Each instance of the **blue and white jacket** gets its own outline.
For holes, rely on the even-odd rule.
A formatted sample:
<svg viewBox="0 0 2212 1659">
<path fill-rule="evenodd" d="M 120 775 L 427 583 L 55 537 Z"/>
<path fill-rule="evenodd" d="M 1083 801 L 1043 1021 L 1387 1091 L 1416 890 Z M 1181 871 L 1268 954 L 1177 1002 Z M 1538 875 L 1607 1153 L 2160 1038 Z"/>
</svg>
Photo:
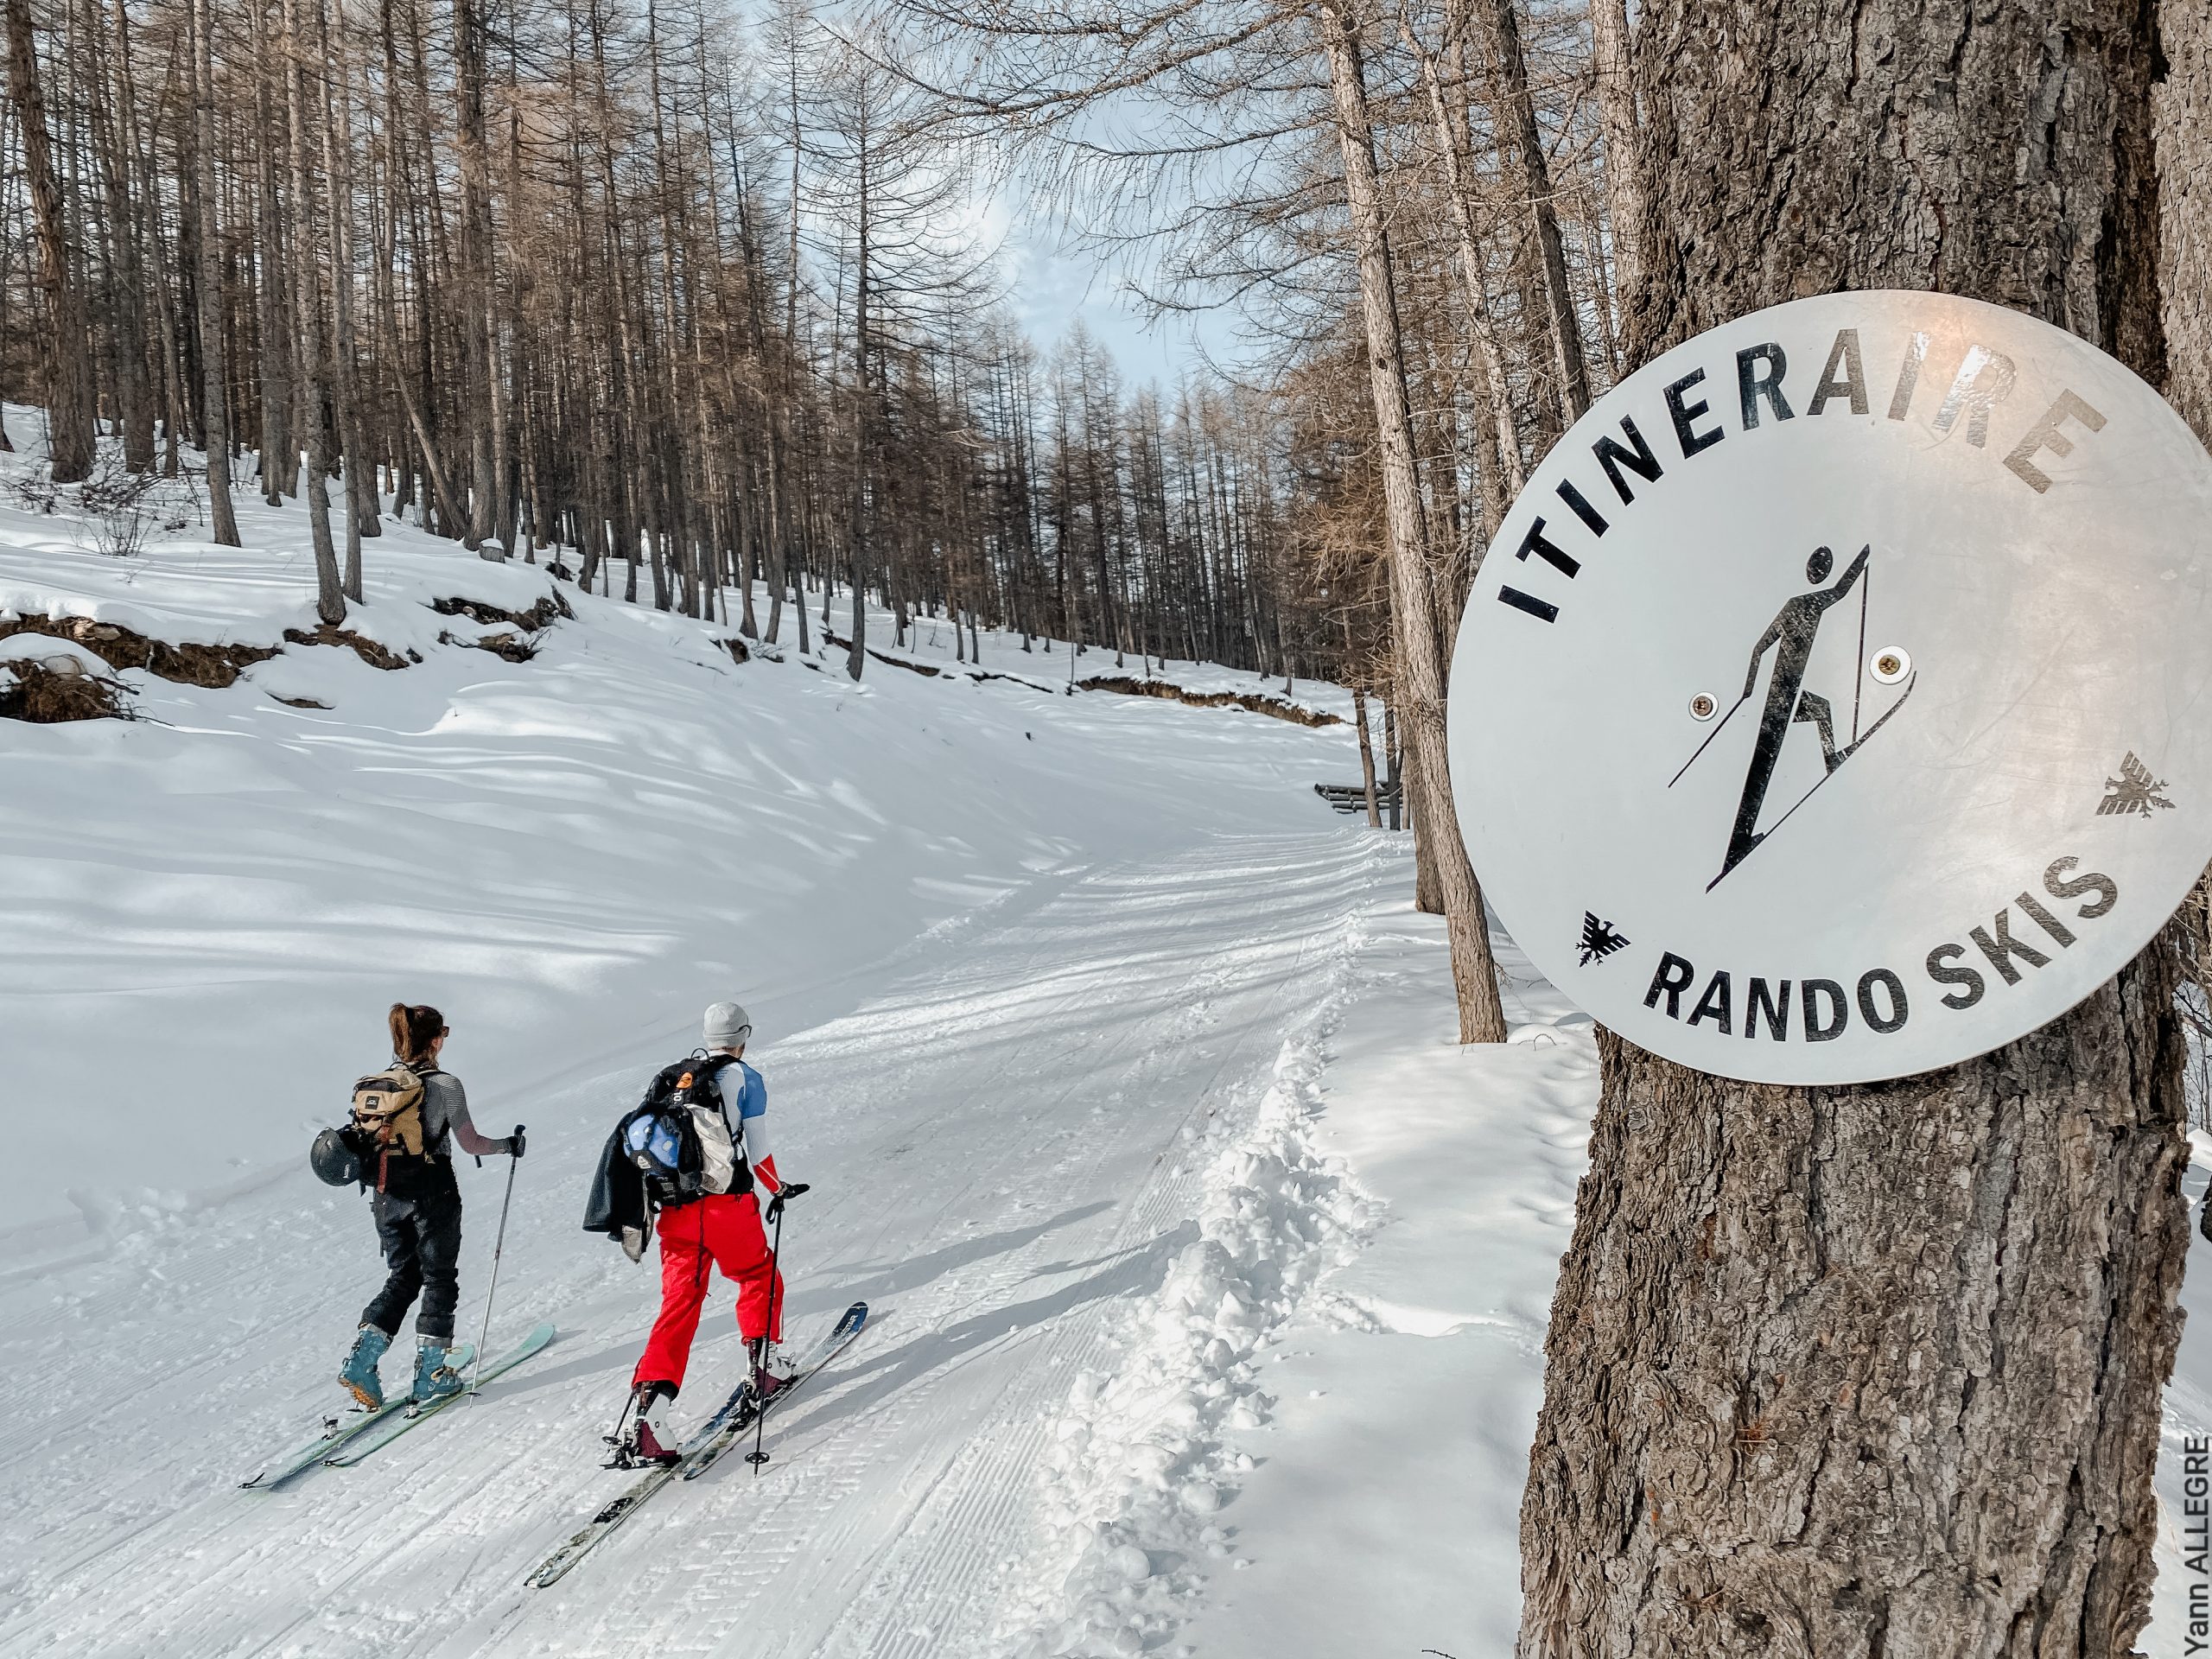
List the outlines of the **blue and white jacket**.
<svg viewBox="0 0 2212 1659">
<path fill-rule="evenodd" d="M 715 1078 L 728 1127 L 735 1130 L 756 1184 L 772 1197 L 781 1192 L 782 1184 L 777 1173 L 766 1119 L 766 1090 L 760 1072 L 741 1058 L 721 1070 Z M 713 1128 L 702 1120 L 702 1149 L 709 1165 L 710 1190 L 728 1192 L 734 1170 L 734 1149 L 710 1133 Z"/>
</svg>

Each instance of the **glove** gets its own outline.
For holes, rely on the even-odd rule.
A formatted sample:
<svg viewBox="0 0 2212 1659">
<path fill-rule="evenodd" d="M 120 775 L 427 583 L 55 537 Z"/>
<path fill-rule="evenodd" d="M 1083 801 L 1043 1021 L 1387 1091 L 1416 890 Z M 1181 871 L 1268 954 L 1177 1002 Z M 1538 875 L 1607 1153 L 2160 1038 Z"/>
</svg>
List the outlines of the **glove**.
<svg viewBox="0 0 2212 1659">
<path fill-rule="evenodd" d="M 506 1149 L 510 1156 L 518 1160 L 524 1156 L 526 1144 L 524 1125 L 518 1124 L 513 1133 L 508 1139 Z"/>
<path fill-rule="evenodd" d="M 772 1198 L 766 1211 L 766 1219 L 772 1224 L 779 1218 L 787 1199 L 804 1193 L 810 1190 L 810 1184 L 788 1181 L 781 1186 Z"/>
</svg>

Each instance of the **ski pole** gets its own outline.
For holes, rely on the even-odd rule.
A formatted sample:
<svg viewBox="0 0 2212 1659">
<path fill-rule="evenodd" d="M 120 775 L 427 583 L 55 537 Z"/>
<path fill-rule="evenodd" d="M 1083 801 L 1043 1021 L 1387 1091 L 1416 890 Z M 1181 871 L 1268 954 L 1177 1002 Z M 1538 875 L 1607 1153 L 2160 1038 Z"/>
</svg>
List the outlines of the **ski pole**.
<svg viewBox="0 0 2212 1659">
<path fill-rule="evenodd" d="M 1667 786 L 1670 789 L 1705 751 L 1745 703 L 1750 700 L 1751 693 L 1747 691 L 1729 709 L 1712 731 L 1669 781 Z"/>
<path fill-rule="evenodd" d="M 504 1237 L 519 1156 L 511 1157 L 509 1172 L 495 1243 L 494 1257 L 487 1290 L 486 1306 L 476 1354 L 474 1362 L 475 1374 L 480 1377 L 486 1351 L 501 1256 L 503 1253 Z M 518 1141 L 524 1135 L 524 1126 L 518 1122 L 513 1135 Z M 473 1381 L 467 1391 L 473 1397 L 477 1390 Z"/>
<path fill-rule="evenodd" d="M 780 1287 L 779 1257 L 784 1208 L 781 1193 L 772 1203 L 774 1228 L 771 1248 L 771 1286 L 767 1330 L 763 1340 L 764 1370 L 766 1343 L 772 1340 L 778 1327 L 778 1302 Z M 760 1467 L 771 1459 L 763 1448 L 766 1395 L 763 1395 L 756 1402 L 756 1442 L 754 1450 L 747 1455 L 747 1461 L 753 1465 L 757 1478 Z M 756 1379 L 756 1394 L 760 1388 Z"/>
</svg>

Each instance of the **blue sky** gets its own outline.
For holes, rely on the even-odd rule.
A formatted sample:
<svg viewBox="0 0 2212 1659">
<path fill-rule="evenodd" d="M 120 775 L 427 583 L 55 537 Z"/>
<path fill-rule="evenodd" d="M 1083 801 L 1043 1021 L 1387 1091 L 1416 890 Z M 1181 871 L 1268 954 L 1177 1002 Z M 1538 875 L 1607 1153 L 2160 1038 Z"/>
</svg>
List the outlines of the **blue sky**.
<svg viewBox="0 0 2212 1659">
<path fill-rule="evenodd" d="M 1061 248 L 1056 226 L 1017 215 L 1005 232 L 1004 252 L 1015 315 L 1040 351 L 1048 354 L 1078 317 L 1117 359 L 1132 390 L 1152 379 L 1167 394 L 1185 372 L 1199 368 L 1201 346 L 1224 361 L 1236 355 L 1235 320 L 1224 315 L 1172 317 L 1149 326 L 1136 301 L 1123 291 L 1118 269 L 1090 254 Z"/>
</svg>

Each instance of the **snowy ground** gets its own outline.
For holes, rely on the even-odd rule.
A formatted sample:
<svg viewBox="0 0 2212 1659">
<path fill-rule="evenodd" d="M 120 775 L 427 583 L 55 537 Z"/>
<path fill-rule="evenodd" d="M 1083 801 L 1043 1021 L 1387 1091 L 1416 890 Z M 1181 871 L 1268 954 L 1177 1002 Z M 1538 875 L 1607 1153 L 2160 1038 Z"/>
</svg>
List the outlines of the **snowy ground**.
<svg viewBox="0 0 2212 1659">
<path fill-rule="evenodd" d="M 385 672 L 341 646 L 292 646 L 222 691 L 123 673 L 144 721 L 0 728 L 0 1091 L 16 1151 L 0 1172 L 0 1655 L 135 1656 L 1173 1656 L 1303 1659 L 1508 1652 L 1517 1614 L 1517 1510 L 1541 1378 L 1541 1338 L 1597 1086 L 1590 1027 L 1502 940 L 1513 1043 L 1459 1049 L 1438 925 L 1410 912 L 1405 843 L 1326 812 L 1309 786 L 1357 775 L 1351 731 L 1134 698 L 995 682 L 730 660 L 718 628 L 579 596 L 522 665 L 468 646 L 490 627 L 429 609 L 441 597 L 526 608 L 549 582 L 395 529 L 369 548 L 371 601 L 348 625 L 421 663 Z M 766 1472 L 734 1462 L 664 1497 L 554 1590 L 525 1592 L 522 1575 L 622 1482 L 595 1462 L 654 1306 L 653 1274 L 576 1228 L 590 1157 L 652 1066 L 688 1047 L 699 1005 L 735 993 L 753 1007 L 787 1172 L 817 1184 L 789 1224 L 795 1335 L 861 1295 L 877 1310 L 866 1338 L 778 1427 Z M 489 1130 L 529 1122 L 493 1337 L 556 1320 L 549 1353 L 365 1465 L 257 1495 L 233 1485 L 335 1403 L 329 1374 L 378 1274 L 363 1203 L 307 1175 L 303 1144 L 380 1050 L 379 1010 L 400 995 L 440 1002 L 456 1027 L 449 1055 Z M 169 639 L 273 645 L 312 620 L 297 517 L 248 510 L 244 554 L 181 542 L 100 561 L 79 526 L 0 498 L 0 613 L 96 616 Z M 2159 1479 L 2169 1516 L 2152 1655 L 2184 1652 L 2181 1445 L 2212 1427 L 2212 1309 L 2186 1334 Z M 461 1167 L 469 1210 L 461 1325 L 474 1335 L 503 1167 Z M 719 1287 L 682 1407 L 700 1411 L 740 1361 Z M 1205 665 L 1170 665 L 1178 684 L 1281 691 Z M 950 662 L 950 625 L 922 623 L 909 654 Z M 1020 641 L 985 635 L 984 669 L 1020 671 Z"/>
<path fill-rule="evenodd" d="M 0 1079 L 18 1150 L 0 1171 L 0 1649 L 10 1654 L 965 1653 L 1168 1640 L 1240 1550 L 1235 1491 L 1252 1460 L 1221 1437 L 1270 1415 L 1252 1353 L 1360 1225 L 1361 1206 L 1306 1190 L 1303 1089 L 1378 906 L 1402 902 L 1404 850 L 1327 812 L 1309 785 L 1357 771 L 1349 735 L 1236 712 L 893 671 L 861 686 L 791 662 L 735 664 L 709 626 L 578 596 L 525 664 L 469 648 L 487 628 L 429 608 L 439 598 L 527 608 L 549 583 L 393 529 L 368 547 L 370 594 L 347 626 L 417 663 L 385 671 L 341 645 L 294 645 L 221 690 L 122 671 L 139 721 L 0 727 L 0 906 L 11 923 L 0 967 Z M 575 1227 L 597 1144 L 652 1066 L 690 1046 L 700 1004 L 734 992 L 753 1005 L 787 1169 L 817 1186 L 791 1217 L 792 1311 L 798 1332 L 859 1294 L 878 1310 L 868 1338 L 779 1426 L 777 1461 L 759 1478 L 740 1463 L 666 1499 L 553 1592 L 523 1592 L 521 1575 L 620 1481 L 594 1465 L 655 1300 L 652 1274 Z M 531 1123 L 502 1281 L 499 1331 L 550 1317 L 563 1334 L 544 1357 L 356 1471 L 320 1471 L 272 1496 L 233 1486 L 335 1402 L 329 1373 L 378 1274 L 362 1201 L 312 1182 L 302 1149 L 380 1047 L 380 1010 L 397 996 L 436 1001 L 456 1028 L 448 1055 L 488 1129 Z M 0 504 L 0 613 L 92 618 L 171 641 L 271 646 L 312 621 L 297 515 L 245 511 L 245 551 L 169 541 L 126 562 L 99 559 L 68 518 Z M 474 1332 L 502 1169 L 461 1168 L 470 1207 L 461 1322 Z M 718 1295 L 686 1406 L 730 1376 L 739 1354 Z M 1144 1402 L 1113 1386 L 1140 1371 L 1157 1385 Z"/>
<path fill-rule="evenodd" d="M 1495 1656 L 1510 1652 L 1519 1615 L 1517 1514 L 1541 1390 L 1541 1345 L 1560 1254 L 1567 1242 L 1597 1082 L 1590 1025 L 1500 940 L 1511 1044 L 1482 1050 L 1459 1046 L 1441 925 L 1393 898 L 1370 918 L 1355 982 L 1314 1087 L 1311 1146 L 1366 1198 L 1370 1220 L 1364 1244 L 1269 1338 L 1259 1366 L 1274 1404 L 1268 1423 L 1239 1440 L 1255 1463 L 1233 1507 L 1246 1567 L 1213 1590 L 1182 1639 L 1207 1659 L 1282 1659 L 1283 1655 Z"/>
</svg>

